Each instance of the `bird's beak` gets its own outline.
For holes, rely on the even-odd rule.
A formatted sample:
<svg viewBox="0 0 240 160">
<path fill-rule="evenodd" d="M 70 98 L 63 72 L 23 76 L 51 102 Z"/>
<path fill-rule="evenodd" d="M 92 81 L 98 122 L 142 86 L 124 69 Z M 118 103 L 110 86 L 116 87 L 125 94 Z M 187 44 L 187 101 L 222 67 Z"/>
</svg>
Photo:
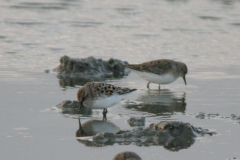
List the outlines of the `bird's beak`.
<svg viewBox="0 0 240 160">
<path fill-rule="evenodd" d="M 184 75 L 183 79 L 185 83 L 185 85 L 187 85 L 185 76 Z"/>
</svg>

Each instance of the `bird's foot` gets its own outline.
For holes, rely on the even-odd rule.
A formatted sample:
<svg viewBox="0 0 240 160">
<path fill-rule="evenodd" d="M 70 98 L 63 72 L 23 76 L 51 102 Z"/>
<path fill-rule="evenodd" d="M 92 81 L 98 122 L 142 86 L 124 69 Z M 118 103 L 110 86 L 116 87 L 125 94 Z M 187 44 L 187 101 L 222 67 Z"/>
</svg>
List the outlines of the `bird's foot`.
<svg viewBox="0 0 240 160">
<path fill-rule="evenodd" d="M 107 117 L 106 116 L 108 111 L 106 110 L 108 109 L 103 109 L 103 113 L 102 111 L 103 117 L 103 121 L 106 121 L 107 119 Z"/>
</svg>

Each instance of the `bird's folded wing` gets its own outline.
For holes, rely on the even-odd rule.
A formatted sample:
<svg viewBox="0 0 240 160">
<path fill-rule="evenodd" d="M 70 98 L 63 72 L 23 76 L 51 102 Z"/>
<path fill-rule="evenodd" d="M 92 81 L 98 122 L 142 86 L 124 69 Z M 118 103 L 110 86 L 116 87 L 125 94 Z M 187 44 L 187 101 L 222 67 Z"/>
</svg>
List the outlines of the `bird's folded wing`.
<svg viewBox="0 0 240 160">
<path fill-rule="evenodd" d="M 170 62 L 165 60 L 159 60 L 155 61 L 152 61 L 144 63 L 141 65 L 140 70 L 145 72 L 149 72 L 157 74 L 164 74 L 168 73 L 172 70 L 172 66 Z"/>
</svg>

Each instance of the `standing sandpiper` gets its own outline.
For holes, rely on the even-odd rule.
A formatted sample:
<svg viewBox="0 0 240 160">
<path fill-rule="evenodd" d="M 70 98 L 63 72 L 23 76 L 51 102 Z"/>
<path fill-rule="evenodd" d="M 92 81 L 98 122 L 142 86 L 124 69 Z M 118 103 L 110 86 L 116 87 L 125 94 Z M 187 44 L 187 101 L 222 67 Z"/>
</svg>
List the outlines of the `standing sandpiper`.
<svg viewBox="0 0 240 160">
<path fill-rule="evenodd" d="M 93 109 L 103 109 L 102 115 L 103 113 L 103 119 L 106 120 L 107 108 L 108 108 L 112 106 L 121 100 L 125 95 L 126 94 L 134 91 L 138 89 L 135 89 L 123 88 L 115 86 L 110 84 L 103 83 L 87 82 L 82 88 L 81 87 L 77 93 L 77 97 L 80 103 L 79 110 L 83 105 Z"/>
<path fill-rule="evenodd" d="M 156 60 L 147 62 L 140 64 L 132 64 L 126 65 L 126 67 L 131 69 L 137 73 L 140 76 L 150 82 L 147 84 L 147 88 L 149 89 L 149 85 L 150 83 L 154 83 L 159 84 L 159 90 L 160 88 L 160 84 L 167 84 L 175 81 L 178 77 L 182 77 L 186 86 L 186 82 L 185 75 L 187 74 L 188 70 L 186 64 L 181 62 L 177 62 L 172 60 L 166 59 L 158 59 L 160 60 Z"/>
</svg>

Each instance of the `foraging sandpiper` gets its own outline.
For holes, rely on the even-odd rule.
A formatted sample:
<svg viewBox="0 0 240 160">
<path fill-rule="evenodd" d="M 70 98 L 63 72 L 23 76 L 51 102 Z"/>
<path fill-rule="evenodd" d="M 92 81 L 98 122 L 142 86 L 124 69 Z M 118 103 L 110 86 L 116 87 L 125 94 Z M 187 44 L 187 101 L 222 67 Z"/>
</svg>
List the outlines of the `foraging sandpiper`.
<svg viewBox="0 0 240 160">
<path fill-rule="evenodd" d="M 140 64 L 131 64 L 124 66 L 126 67 L 133 70 L 134 71 L 140 76 L 150 82 L 147 84 L 147 88 L 149 89 L 149 85 L 150 83 L 154 83 L 159 84 L 159 90 L 160 88 L 160 84 L 167 84 L 175 81 L 178 77 L 182 77 L 185 83 L 185 85 L 187 84 L 186 81 L 185 77 L 188 71 L 187 67 L 185 63 L 175 61 L 167 59 L 158 59 L 160 60 L 155 60 L 147 62 Z"/>
<path fill-rule="evenodd" d="M 134 89 L 124 88 L 119 87 L 109 84 L 104 83 L 88 82 L 83 87 L 79 89 L 77 93 L 77 97 L 80 103 L 79 110 L 80 110 L 83 105 L 93 109 L 103 109 L 102 115 L 103 113 L 103 119 L 106 119 L 107 109 L 108 108 L 112 106 L 121 100 L 125 95 L 126 94 L 134 91 L 138 89 Z"/>
</svg>

